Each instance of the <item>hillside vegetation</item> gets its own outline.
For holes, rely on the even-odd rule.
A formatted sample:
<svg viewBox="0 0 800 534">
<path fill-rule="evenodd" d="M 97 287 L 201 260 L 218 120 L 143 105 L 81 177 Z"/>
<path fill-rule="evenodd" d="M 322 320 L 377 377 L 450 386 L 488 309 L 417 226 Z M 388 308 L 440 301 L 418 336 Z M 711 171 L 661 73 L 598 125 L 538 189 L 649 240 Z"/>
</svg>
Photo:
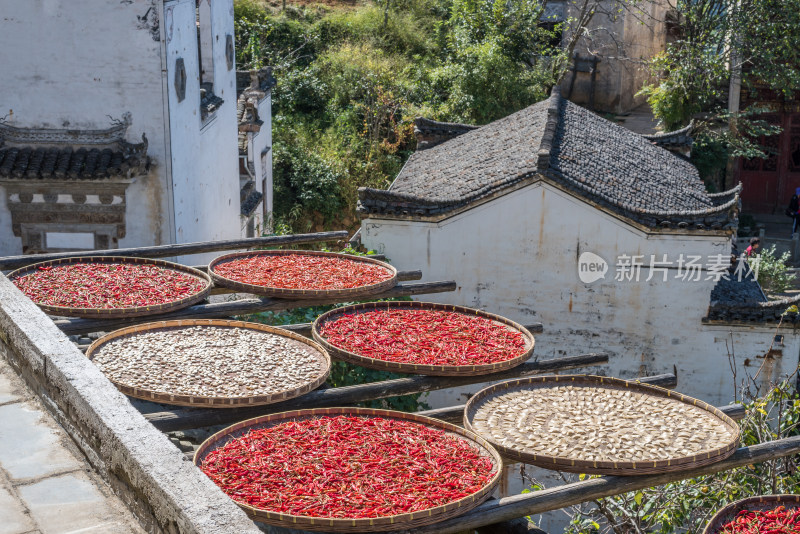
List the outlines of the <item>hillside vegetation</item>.
<svg viewBox="0 0 800 534">
<path fill-rule="evenodd" d="M 479 124 L 489 122 L 543 99 L 564 67 L 563 52 L 551 48 L 553 32 L 538 26 L 540 3 L 515 0 L 499 4 L 472 0 L 397 0 L 378 4 L 288 5 L 284 8 L 258 0 L 235 0 L 237 63 L 240 69 L 272 65 L 278 82 L 273 92 L 274 229 L 279 232 L 356 226 L 355 210 L 358 186 L 386 188 L 415 148 L 413 117 Z"/>
</svg>

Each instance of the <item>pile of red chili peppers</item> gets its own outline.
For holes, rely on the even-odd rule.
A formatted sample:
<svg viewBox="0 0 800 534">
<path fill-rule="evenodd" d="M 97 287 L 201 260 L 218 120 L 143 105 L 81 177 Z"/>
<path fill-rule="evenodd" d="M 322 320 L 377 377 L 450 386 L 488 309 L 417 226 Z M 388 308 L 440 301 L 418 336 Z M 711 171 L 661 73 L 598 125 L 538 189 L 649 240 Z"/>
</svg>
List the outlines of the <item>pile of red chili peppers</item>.
<svg viewBox="0 0 800 534">
<path fill-rule="evenodd" d="M 327 256 L 293 254 L 291 255 L 257 255 L 235 259 L 215 265 L 213 269 L 216 274 L 233 281 L 267 287 L 286 289 L 317 290 L 347 289 L 368 286 L 384 281 L 392 277 L 392 272 L 377 264 Z"/>
<path fill-rule="evenodd" d="M 376 417 L 358 417 L 341 415 L 285 422 L 272 427 L 252 431 L 211 452 L 203 461 L 201 468 L 221 489 L 236 501 L 261 509 L 293 515 L 332 518 L 374 518 L 424 510 L 456 501 L 477 492 L 491 480 L 495 472 L 491 459 L 483 456 L 465 439 L 414 422 Z"/>
<path fill-rule="evenodd" d="M 782 505 L 772 510 L 766 511 L 753 511 L 743 510 L 738 513 L 735 519 L 722 526 L 718 534 L 800 534 L 800 508 L 787 509 Z"/>
<path fill-rule="evenodd" d="M 206 282 L 190 274 L 155 265 L 118 263 L 92 263 L 88 262 L 39 267 L 35 272 L 13 279 L 13 283 L 36 304 L 76 308 L 117 309 L 160 305 L 188 297 L 204 289 Z"/>
<path fill-rule="evenodd" d="M 454 312 L 433 310 L 398 309 L 394 310 L 378 310 L 361 313 L 344 315 L 321 326 L 320 333 L 332 345 L 359 355 L 386 361 L 415 364 L 440 365 L 477 365 L 501 362 L 517 357 L 525 351 L 525 340 L 522 334 L 486 318 Z"/>
</svg>

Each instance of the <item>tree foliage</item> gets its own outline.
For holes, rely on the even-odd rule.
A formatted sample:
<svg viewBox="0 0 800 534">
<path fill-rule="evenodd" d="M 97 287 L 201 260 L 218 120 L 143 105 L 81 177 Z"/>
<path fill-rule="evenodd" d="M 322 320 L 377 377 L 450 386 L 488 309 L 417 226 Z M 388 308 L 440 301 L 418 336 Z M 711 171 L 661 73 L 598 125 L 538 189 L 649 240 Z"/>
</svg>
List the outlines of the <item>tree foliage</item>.
<svg viewBox="0 0 800 534">
<path fill-rule="evenodd" d="M 751 91 L 761 87 L 792 97 L 800 88 L 800 0 L 675 0 L 674 9 L 678 30 L 678 38 L 648 64 L 651 72 L 658 81 L 643 88 L 642 93 L 647 96 L 655 114 L 668 131 L 686 125 L 693 116 L 705 111 L 718 120 L 741 119 L 741 131 L 733 130 L 728 140 L 734 150 L 745 151 L 753 149 L 744 141 L 753 134 L 747 128 L 762 128 L 761 124 L 749 125 L 749 118 L 756 116 L 759 110 L 749 109 L 734 117 L 726 115 L 728 86 L 732 72 L 742 72 L 742 91 Z"/>
<path fill-rule="evenodd" d="M 544 4 L 539 0 L 380 0 L 350 9 L 287 6 L 285 10 L 274 10 L 259 0 L 235 0 L 236 60 L 241 69 L 272 65 L 279 83 L 273 90 L 275 223 L 294 230 L 353 224 L 358 186 L 387 187 L 414 149 L 413 118 L 422 115 L 433 119 L 481 124 L 495 120 L 545 98 L 567 64 L 559 48 L 553 45 L 554 24 L 540 25 Z"/>
</svg>

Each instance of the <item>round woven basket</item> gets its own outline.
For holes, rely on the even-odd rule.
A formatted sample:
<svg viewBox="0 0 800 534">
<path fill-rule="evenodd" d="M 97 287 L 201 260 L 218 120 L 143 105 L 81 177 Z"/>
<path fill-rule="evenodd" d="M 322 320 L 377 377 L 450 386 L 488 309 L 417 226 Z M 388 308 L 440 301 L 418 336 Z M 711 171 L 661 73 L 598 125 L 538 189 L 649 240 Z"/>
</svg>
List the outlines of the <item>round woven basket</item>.
<svg viewBox="0 0 800 534">
<path fill-rule="evenodd" d="M 314 379 L 299 387 L 268 395 L 238 396 L 237 397 L 184 395 L 141 388 L 111 380 L 118 389 L 125 394 L 135 398 L 172 405 L 214 408 L 232 408 L 270 404 L 301 396 L 317 388 L 324 383 L 330 373 L 331 361 L 325 349 L 313 341 L 290 331 L 261 324 L 231 320 L 198 319 L 196 320 L 177 320 L 148 323 L 120 329 L 101 337 L 89 346 L 85 355 L 91 360 L 100 349 L 109 342 L 147 332 L 170 330 L 198 326 L 206 326 L 249 329 L 255 331 L 264 332 L 292 340 L 303 345 L 317 356 L 322 365 L 322 371 Z M 187 380 L 191 380 L 192 376 L 186 376 Z"/>
<path fill-rule="evenodd" d="M 592 461 L 536 454 L 498 444 L 489 437 L 484 435 L 504 456 L 522 462 L 553 470 L 589 474 L 626 475 L 646 475 L 663 473 L 703 466 L 718 462 L 733 454 L 738 446 L 740 437 L 740 430 L 736 422 L 715 407 L 697 399 L 659 387 L 615 378 L 587 375 L 564 375 L 560 376 L 540 376 L 511 380 L 495 384 L 476 393 L 465 405 L 464 421 L 465 427 L 482 435 L 474 426 L 474 418 L 481 405 L 491 399 L 519 390 L 565 386 L 581 387 L 598 389 L 619 389 L 633 391 L 667 399 L 673 399 L 699 408 L 707 412 L 710 417 L 718 418 L 731 432 L 731 440 L 702 453 L 689 456 L 672 458 L 667 460 L 627 461 Z"/>
<path fill-rule="evenodd" d="M 277 298 L 296 299 L 356 299 L 385 291 L 397 285 L 397 270 L 389 264 L 367 257 L 346 255 L 338 253 L 314 251 L 272 250 L 242 252 L 227 254 L 214 259 L 208 266 L 209 275 L 216 285 L 233 289 L 237 291 Z M 353 288 L 323 290 L 291 289 L 272 287 L 239 282 L 222 276 L 215 272 L 215 267 L 223 263 L 237 259 L 258 256 L 278 256 L 281 255 L 323 256 L 376 265 L 380 266 L 391 273 L 391 277 L 375 284 Z"/>
<path fill-rule="evenodd" d="M 346 519 L 297 516 L 269 511 L 238 503 L 252 519 L 271 525 L 301 530 L 350 533 L 362 532 L 392 531 L 418 527 L 435 523 L 458 516 L 477 506 L 487 498 L 499 481 L 502 468 L 502 459 L 496 450 L 485 440 L 471 432 L 445 422 L 411 413 L 365 408 L 324 408 L 292 411 L 264 416 L 244 421 L 223 430 L 211 436 L 197 449 L 193 462 L 199 467 L 207 455 L 216 448 L 224 445 L 230 440 L 241 436 L 252 430 L 272 426 L 291 420 L 299 420 L 324 416 L 350 415 L 354 416 L 391 418 L 415 422 L 447 432 L 467 441 L 484 455 L 491 458 L 495 469 L 495 476 L 482 488 L 473 494 L 448 504 L 417 512 L 373 518 Z"/>
<path fill-rule="evenodd" d="M 734 519 L 739 512 L 743 510 L 756 511 L 764 511 L 771 510 L 782 504 L 787 508 L 796 507 L 800 507 L 800 495 L 784 494 L 779 495 L 759 496 L 747 498 L 737 501 L 728 505 L 720 510 L 713 516 L 704 530 L 702 534 L 718 534 L 721 530 L 722 526 Z"/>
<path fill-rule="evenodd" d="M 205 273 L 196 269 L 175 263 L 155 259 L 110 256 L 104 257 L 88 256 L 67 258 L 36 263 L 13 271 L 8 276 L 10 281 L 34 272 L 41 267 L 50 267 L 62 265 L 81 263 L 107 263 L 150 265 L 161 267 L 188 274 L 202 280 L 205 284 L 203 289 L 187 297 L 157 305 L 123 308 L 79 308 L 48 305 L 36 303 L 43 311 L 53 315 L 72 317 L 106 319 L 137 317 L 161 314 L 185 308 L 204 300 L 210 292 L 212 284 L 210 277 Z"/>
<path fill-rule="evenodd" d="M 494 373 L 516 367 L 529 359 L 533 352 L 535 340 L 532 334 L 523 326 L 506 318 L 480 310 L 459 306 L 413 301 L 401 301 L 397 302 L 378 302 L 358 304 L 335 309 L 325 313 L 317 318 L 312 325 L 312 336 L 335 358 L 364 367 L 394 372 L 442 376 L 475 376 Z M 518 356 L 498 363 L 475 365 L 427 365 L 387 361 L 360 355 L 338 347 L 327 341 L 320 331 L 323 325 L 348 314 L 363 313 L 379 310 L 429 310 L 444 311 L 485 318 L 520 333 L 525 337 L 526 345 L 525 350 Z"/>
</svg>

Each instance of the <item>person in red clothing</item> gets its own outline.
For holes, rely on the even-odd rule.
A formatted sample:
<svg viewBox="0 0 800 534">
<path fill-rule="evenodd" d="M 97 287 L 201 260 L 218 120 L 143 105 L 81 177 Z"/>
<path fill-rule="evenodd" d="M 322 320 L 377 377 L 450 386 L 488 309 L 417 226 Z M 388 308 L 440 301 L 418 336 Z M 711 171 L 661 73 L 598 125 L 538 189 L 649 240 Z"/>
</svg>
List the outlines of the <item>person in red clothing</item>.
<svg viewBox="0 0 800 534">
<path fill-rule="evenodd" d="M 746 257 L 751 257 L 758 254 L 760 247 L 760 240 L 757 236 L 750 239 L 750 246 L 748 246 L 745 252 Z"/>
</svg>

